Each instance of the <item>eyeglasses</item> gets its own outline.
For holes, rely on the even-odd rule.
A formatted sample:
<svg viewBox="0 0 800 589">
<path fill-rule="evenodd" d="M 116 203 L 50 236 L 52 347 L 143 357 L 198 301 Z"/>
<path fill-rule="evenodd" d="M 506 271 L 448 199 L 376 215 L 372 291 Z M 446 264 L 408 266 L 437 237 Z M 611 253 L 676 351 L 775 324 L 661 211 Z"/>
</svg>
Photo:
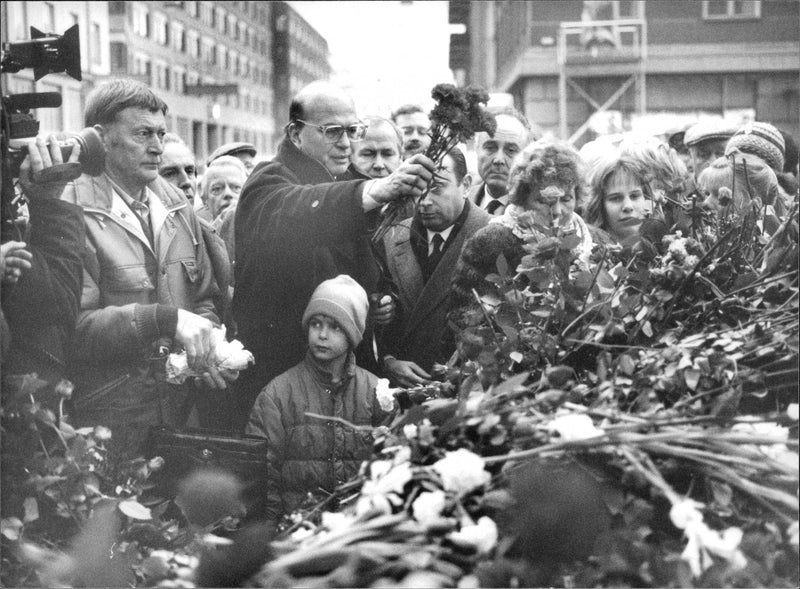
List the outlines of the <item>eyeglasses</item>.
<svg viewBox="0 0 800 589">
<path fill-rule="evenodd" d="M 300 119 L 296 119 L 296 121 L 320 130 L 326 142 L 331 143 L 337 143 L 346 131 L 349 140 L 355 142 L 363 140 L 369 126 L 362 123 L 358 123 L 346 126 L 338 125 L 319 125 L 310 123 Z"/>
</svg>

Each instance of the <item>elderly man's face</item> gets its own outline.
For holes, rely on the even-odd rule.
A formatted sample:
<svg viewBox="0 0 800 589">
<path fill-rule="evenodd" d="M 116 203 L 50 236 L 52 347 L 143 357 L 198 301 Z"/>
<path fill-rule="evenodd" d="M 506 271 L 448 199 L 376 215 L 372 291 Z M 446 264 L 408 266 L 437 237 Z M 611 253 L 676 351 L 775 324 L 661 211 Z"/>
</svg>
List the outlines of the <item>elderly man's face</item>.
<svg viewBox="0 0 800 589">
<path fill-rule="evenodd" d="M 227 209 L 236 205 L 243 186 L 247 178 L 246 174 L 236 165 L 228 163 L 223 163 L 216 165 L 212 164 L 206 171 L 204 181 L 207 203 L 213 218 L 216 218 Z"/>
<path fill-rule="evenodd" d="M 164 144 L 161 163 L 159 169 L 159 173 L 163 178 L 183 191 L 187 198 L 192 204 L 196 191 L 196 168 L 194 156 L 186 145 L 175 142 Z"/>
<path fill-rule="evenodd" d="M 456 178 L 454 170 L 454 161 L 448 156 L 443 159 L 442 168 L 437 170 L 437 177 L 433 180 L 429 192 L 418 204 L 419 215 L 423 226 L 432 231 L 439 232 L 453 225 L 463 210 L 466 191 L 469 186 L 468 175 L 460 183 Z"/>
<path fill-rule="evenodd" d="M 378 124 L 370 127 L 363 141 L 357 143 L 352 159 L 354 165 L 362 173 L 373 178 L 379 178 L 386 177 L 397 169 L 400 164 L 400 156 L 398 136 L 389 124 Z"/>
<path fill-rule="evenodd" d="M 166 131 L 165 117 L 161 111 L 153 112 L 146 109 L 135 107 L 129 107 L 118 113 L 113 123 L 98 126 L 106 148 L 106 171 L 126 192 L 135 197 L 143 190 L 145 186 L 157 178 L 159 173 L 159 165 L 163 149 L 161 141 Z"/>
<path fill-rule="evenodd" d="M 527 132 L 523 124 L 513 116 L 507 115 L 496 115 L 497 128 L 493 138 L 483 132 L 476 134 L 476 145 L 478 172 L 484 182 L 489 188 L 492 196 L 497 197 L 506 195 L 509 175 L 514 159 L 526 147 Z"/>
<path fill-rule="evenodd" d="M 292 131 L 290 135 L 294 144 L 305 154 L 323 164 L 328 171 L 334 176 L 342 175 L 348 168 L 353 147 L 345 131 L 337 141 L 331 142 L 325 138 L 319 126 L 339 125 L 345 127 L 360 123 L 356 115 L 353 103 L 340 97 L 317 96 L 305 109 L 304 121 L 308 124 L 303 124 L 299 131 Z"/>
<path fill-rule="evenodd" d="M 428 134 L 431 124 L 428 116 L 422 112 L 414 112 L 416 113 L 398 115 L 395 122 L 401 132 L 403 140 L 402 151 L 402 158 L 405 160 L 418 153 L 424 152 L 430 144 L 431 139 Z"/>
<path fill-rule="evenodd" d="M 705 169 L 715 160 L 725 155 L 725 149 L 727 144 L 727 140 L 723 139 L 721 140 L 713 140 L 703 141 L 689 147 L 695 178 L 698 178 L 701 172 Z"/>
</svg>

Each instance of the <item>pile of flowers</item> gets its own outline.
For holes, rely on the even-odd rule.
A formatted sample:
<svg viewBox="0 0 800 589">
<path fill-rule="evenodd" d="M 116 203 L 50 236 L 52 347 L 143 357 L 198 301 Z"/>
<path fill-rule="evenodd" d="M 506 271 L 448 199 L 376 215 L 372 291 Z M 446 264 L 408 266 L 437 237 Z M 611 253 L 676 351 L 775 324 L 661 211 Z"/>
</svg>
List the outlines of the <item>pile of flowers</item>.
<svg viewBox="0 0 800 589">
<path fill-rule="evenodd" d="M 436 383 L 408 389 L 379 388 L 381 405 L 397 410 L 393 423 L 373 430 L 374 454 L 358 475 L 327 498 L 287 517 L 277 537 L 257 524 L 241 527 L 238 482 L 221 473 L 197 473 L 172 502 L 153 498 L 148 477 L 164 465 L 157 458 L 113 465 L 107 456 L 113 433 L 104 428 L 72 429 L 63 415 L 36 402 L 43 383 L 31 375 L 17 382 L 3 411 L 3 585 L 350 587 L 607 586 L 698 587 L 743 586 L 799 586 L 798 465 L 798 205 L 769 236 L 759 231 L 755 210 L 710 223 L 689 206 L 680 229 L 643 223 L 641 241 L 597 248 L 583 259 L 574 234 L 555 229 L 526 245 L 526 255 L 515 269 L 501 256 L 473 303 L 458 312 L 457 350 L 446 365 L 435 367 Z M 63 402 L 72 394 L 68 382 L 55 387 Z"/>
</svg>

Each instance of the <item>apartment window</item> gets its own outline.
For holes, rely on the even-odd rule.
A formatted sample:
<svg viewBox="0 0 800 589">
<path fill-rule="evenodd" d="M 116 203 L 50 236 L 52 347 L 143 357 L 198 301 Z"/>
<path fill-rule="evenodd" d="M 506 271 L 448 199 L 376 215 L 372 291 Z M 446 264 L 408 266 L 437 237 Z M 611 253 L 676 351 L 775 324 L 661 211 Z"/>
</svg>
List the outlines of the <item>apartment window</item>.
<svg viewBox="0 0 800 589">
<path fill-rule="evenodd" d="M 127 64 L 127 51 L 125 43 L 115 42 L 110 43 L 111 72 L 127 72 L 128 67 Z"/>
<path fill-rule="evenodd" d="M 214 23 L 214 11 L 208 2 L 202 2 L 199 7 L 200 17 L 201 22 L 206 25 L 213 27 Z"/>
<path fill-rule="evenodd" d="M 174 50 L 182 52 L 185 51 L 185 35 L 183 26 L 177 23 L 172 23 L 170 35 L 171 47 Z"/>
<path fill-rule="evenodd" d="M 187 40 L 188 48 L 190 55 L 194 58 L 198 58 L 199 54 L 199 41 L 197 33 L 193 31 L 187 32 Z"/>
<path fill-rule="evenodd" d="M 91 22 L 90 35 L 89 43 L 90 41 L 91 61 L 93 65 L 101 65 L 102 59 L 101 26 L 96 22 Z"/>
<path fill-rule="evenodd" d="M 172 69 L 172 80 L 173 78 L 172 86 L 175 92 L 179 94 L 183 94 L 185 90 L 185 82 L 186 76 L 185 71 L 181 68 L 176 67 Z"/>
<path fill-rule="evenodd" d="M 758 0 L 703 0 L 703 18 L 709 20 L 750 19 L 760 18 L 761 14 L 761 2 Z"/>
<path fill-rule="evenodd" d="M 132 13 L 133 25 L 133 30 L 134 34 L 144 37 L 148 37 L 149 27 L 149 14 L 146 8 L 142 5 L 138 4 L 134 4 Z"/>
<path fill-rule="evenodd" d="M 224 9 L 220 8 L 215 9 L 216 26 L 218 31 L 223 34 L 226 34 L 226 25 L 227 21 Z"/>
<path fill-rule="evenodd" d="M 154 40 L 161 45 L 167 45 L 168 29 L 168 23 L 166 19 L 163 15 L 155 13 L 152 18 L 153 29 L 154 33 Z"/>
<path fill-rule="evenodd" d="M 187 10 L 190 15 L 191 16 L 196 18 L 198 15 L 198 2 L 196 0 L 192 1 L 188 1 L 186 4 L 187 6 Z"/>
<path fill-rule="evenodd" d="M 125 14 L 126 8 L 126 2 L 122 1 L 112 1 L 108 3 L 109 14 L 115 15 L 118 14 Z"/>
</svg>

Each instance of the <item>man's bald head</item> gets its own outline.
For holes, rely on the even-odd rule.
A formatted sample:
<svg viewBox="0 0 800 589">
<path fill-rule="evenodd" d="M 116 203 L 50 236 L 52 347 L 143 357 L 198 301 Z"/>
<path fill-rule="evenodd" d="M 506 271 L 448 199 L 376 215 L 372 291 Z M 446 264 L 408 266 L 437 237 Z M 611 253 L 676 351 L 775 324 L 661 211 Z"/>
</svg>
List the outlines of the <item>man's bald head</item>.
<svg viewBox="0 0 800 589">
<path fill-rule="evenodd" d="M 315 81 L 302 88 L 295 96 L 290 105 L 289 120 L 290 124 L 299 119 L 304 120 L 308 120 L 309 113 L 326 106 L 333 101 L 347 104 L 355 112 L 355 105 L 351 96 L 342 88 L 336 85 L 326 81 Z"/>
<path fill-rule="evenodd" d="M 350 138 L 345 130 L 361 123 L 355 113 L 354 101 L 341 87 L 322 81 L 309 84 L 296 95 L 290 106 L 290 120 L 286 129 L 287 137 L 298 150 L 319 162 L 335 177 L 344 173 L 349 165 L 353 147 Z M 340 133 L 337 137 L 337 128 Z"/>
</svg>

